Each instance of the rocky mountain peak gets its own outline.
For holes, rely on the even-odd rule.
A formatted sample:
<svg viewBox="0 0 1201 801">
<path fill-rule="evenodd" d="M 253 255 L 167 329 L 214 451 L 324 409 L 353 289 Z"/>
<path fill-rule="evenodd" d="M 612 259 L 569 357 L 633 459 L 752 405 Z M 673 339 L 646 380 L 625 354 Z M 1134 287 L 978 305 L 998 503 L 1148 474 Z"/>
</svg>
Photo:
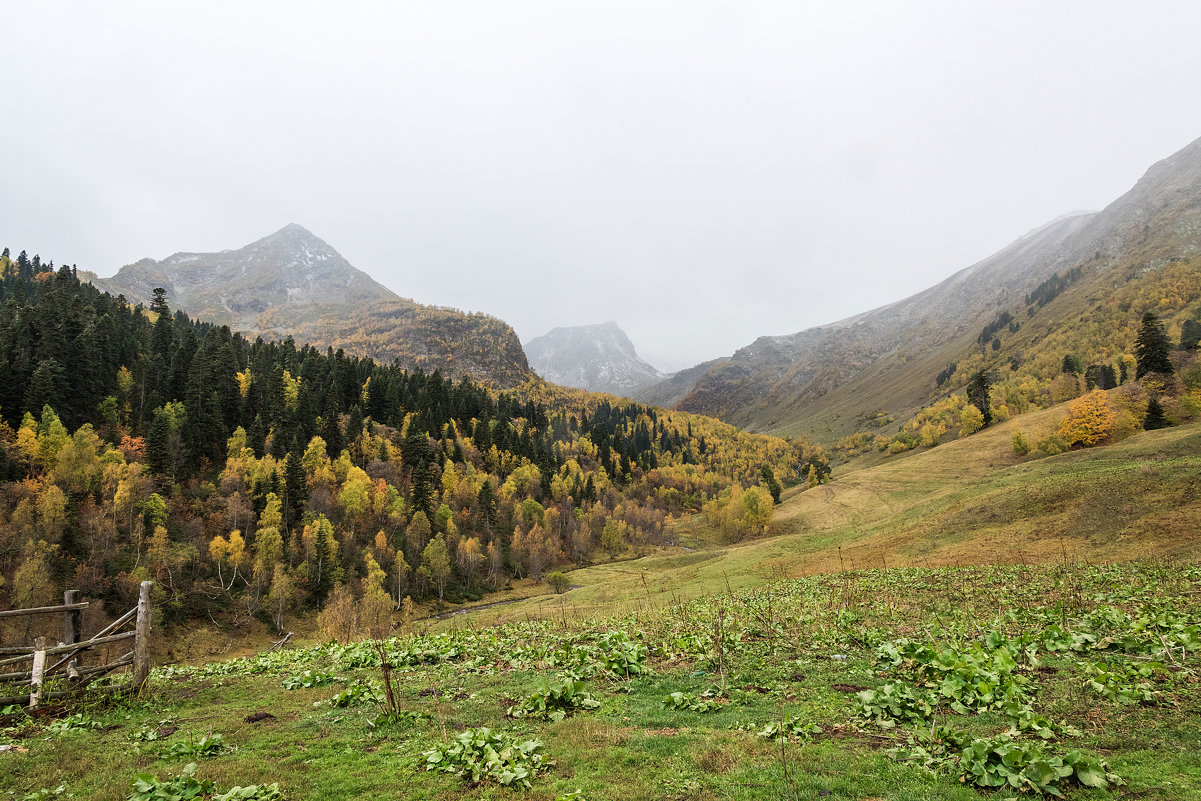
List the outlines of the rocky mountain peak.
<svg viewBox="0 0 1201 801">
<path fill-rule="evenodd" d="M 557 384 L 619 395 L 629 395 L 642 388 L 663 380 L 665 375 L 638 357 L 633 343 L 614 320 L 599 324 L 565 327 L 559 327 L 526 343 L 525 347 L 532 369 L 545 379 Z"/>
<path fill-rule="evenodd" d="M 97 286 L 135 302 L 148 302 L 155 287 L 165 287 L 169 306 L 206 321 L 224 324 L 248 334 L 278 339 L 287 336 L 319 346 L 343 347 L 353 353 L 454 376 L 468 375 L 503 386 L 515 386 L 530 378 L 529 368 L 515 333 L 508 325 L 492 317 L 424 306 L 397 295 L 348 262 L 335 248 L 294 222 L 269 235 L 240 248 L 212 253 L 178 252 L 162 260 L 145 259 L 123 267 L 114 277 L 93 280 Z"/>
</svg>

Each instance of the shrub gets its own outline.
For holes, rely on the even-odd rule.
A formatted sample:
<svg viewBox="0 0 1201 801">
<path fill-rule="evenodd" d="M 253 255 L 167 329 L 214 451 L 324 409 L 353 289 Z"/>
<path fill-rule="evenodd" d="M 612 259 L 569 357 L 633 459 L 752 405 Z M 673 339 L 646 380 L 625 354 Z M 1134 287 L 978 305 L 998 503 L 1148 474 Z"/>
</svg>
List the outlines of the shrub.
<svg viewBox="0 0 1201 801">
<path fill-rule="evenodd" d="M 1013 452 L 1019 456 L 1024 456 L 1030 451 L 1030 445 L 1024 433 L 1020 428 L 1014 428 L 1011 439 Z"/>
<path fill-rule="evenodd" d="M 546 575 L 545 579 L 547 583 L 557 594 L 561 594 L 568 589 L 570 585 L 570 581 L 565 574 L 560 571 L 555 571 Z"/>
<path fill-rule="evenodd" d="M 1051 456 L 1066 452 L 1070 447 L 1056 434 L 1051 434 L 1037 443 L 1036 448 L 1039 456 Z"/>
</svg>

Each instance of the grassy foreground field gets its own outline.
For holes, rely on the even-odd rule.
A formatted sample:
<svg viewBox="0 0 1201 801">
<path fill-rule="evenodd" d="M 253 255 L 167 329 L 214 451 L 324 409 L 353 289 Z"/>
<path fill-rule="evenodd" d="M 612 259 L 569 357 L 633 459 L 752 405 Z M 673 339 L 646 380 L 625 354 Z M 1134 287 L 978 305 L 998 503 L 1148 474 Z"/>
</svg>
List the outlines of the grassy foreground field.
<svg viewBox="0 0 1201 801">
<path fill-rule="evenodd" d="M 791 580 L 591 623 L 548 620 L 371 643 L 317 646 L 192 667 L 156 669 L 144 699 L 84 708 L 71 717 L 29 717 L 8 709 L 1 741 L 28 750 L 0 753 L 0 792 L 11 798 L 537 799 L 947 799 L 1008 798 L 1024 792 L 1094 799 L 1201 799 L 1201 626 L 1201 569 L 1167 561 L 1104 567 L 1071 566 L 878 569 Z M 390 664 L 392 703 L 387 702 L 381 657 Z"/>
</svg>

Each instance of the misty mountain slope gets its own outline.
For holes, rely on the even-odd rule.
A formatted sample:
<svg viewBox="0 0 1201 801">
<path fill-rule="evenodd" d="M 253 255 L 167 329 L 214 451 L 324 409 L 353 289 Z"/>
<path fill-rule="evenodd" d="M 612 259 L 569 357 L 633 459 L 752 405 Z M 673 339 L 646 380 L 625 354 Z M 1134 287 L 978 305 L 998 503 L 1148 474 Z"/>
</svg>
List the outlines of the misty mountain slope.
<svg viewBox="0 0 1201 801">
<path fill-rule="evenodd" d="M 396 295 L 347 262 L 336 250 L 301 226 L 293 224 L 242 248 L 214 253 L 178 253 L 160 261 L 145 259 L 124 267 L 113 277 L 93 280 L 99 287 L 134 301 L 147 301 L 156 285 L 167 289 L 169 305 L 199 319 L 228 325 L 233 329 L 270 338 L 291 337 L 321 347 L 343 348 L 388 363 L 396 358 L 406 368 L 438 369 L 451 376 L 470 376 L 506 387 L 517 386 L 532 375 L 517 336 L 507 324 L 491 316 L 423 305 Z"/>
<path fill-rule="evenodd" d="M 824 428 L 809 419 L 830 407 L 845 427 L 859 415 L 867 415 L 876 410 L 919 405 L 928 397 L 930 378 L 943 366 L 941 356 L 932 356 L 945 346 L 975 339 L 979 318 L 989 316 L 1011 296 L 1022 293 L 1056 271 L 1063 242 L 1088 221 L 1090 215 L 1079 215 L 1036 229 L 993 256 L 959 272 L 934 287 L 898 302 L 827 325 L 784 336 L 764 336 L 727 358 L 680 373 L 680 377 L 696 376 L 692 383 L 674 381 L 647 389 L 638 397 L 666 401 L 675 396 L 677 409 L 709 413 L 751 429 L 791 431 L 805 429 L 826 439 Z M 912 367 L 901 376 L 889 376 L 899 364 L 928 361 L 939 366 L 908 381 Z M 847 387 L 857 379 L 865 386 L 899 377 L 903 379 L 886 392 L 863 395 L 863 387 Z"/>
<path fill-rule="evenodd" d="M 679 382 L 648 388 L 639 398 L 679 397 L 676 408 L 713 415 L 752 429 L 784 433 L 804 432 L 826 441 L 845 435 L 878 410 L 904 418 L 928 401 L 935 388 L 933 377 L 949 364 L 972 353 L 981 330 L 1003 310 L 1024 311 L 1026 295 L 1051 276 L 1080 267 L 1078 287 L 1064 296 L 1092 298 L 1168 265 L 1183 264 L 1196 256 L 1201 229 L 1201 144 L 1201 139 L 1151 167 L 1133 188 L 1102 211 L 1065 217 L 1036 229 L 990 257 L 905 300 L 828 325 L 785 336 L 762 337 L 730 357 L 680 374 L 697 376 L 685 393 Z M 1084 310 L 1061 299 L 1034 314 L 1034 324 L 1021 328 L 1026 347 L 1036 346 L 1033 331 L 1041 329 L 1045 336 Z"/>
<path fill-rule="evenodd" d="M 627 396 L 641 388 L 663 381 L 667 376 L 638 357 L 633 344 L 616 323 L 610 321 L 603 324 L 556 328 L 525 343 L 525 351 L 531 367 L 541 377 L 555 384 L 623 396 Z"/>
</svg>

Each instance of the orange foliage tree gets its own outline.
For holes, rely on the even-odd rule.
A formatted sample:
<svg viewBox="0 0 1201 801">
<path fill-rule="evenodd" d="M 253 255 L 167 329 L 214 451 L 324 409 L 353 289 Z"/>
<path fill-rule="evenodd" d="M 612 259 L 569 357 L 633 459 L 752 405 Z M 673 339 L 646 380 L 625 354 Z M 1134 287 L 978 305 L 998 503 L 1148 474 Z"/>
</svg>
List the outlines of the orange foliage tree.
<svg viewBox="0 0 1201 801">
<path fill-rule="evenodd" d="M 1105 391 L 1097 389 L 1078 399 L 1069 406 L 1067 416 L 1060 425 L 1058 433 L 1066 444 L 1087 447 L 1095 446 L 1110 436 L 1114 432 L 1117 416 Z"/>
</svg>

